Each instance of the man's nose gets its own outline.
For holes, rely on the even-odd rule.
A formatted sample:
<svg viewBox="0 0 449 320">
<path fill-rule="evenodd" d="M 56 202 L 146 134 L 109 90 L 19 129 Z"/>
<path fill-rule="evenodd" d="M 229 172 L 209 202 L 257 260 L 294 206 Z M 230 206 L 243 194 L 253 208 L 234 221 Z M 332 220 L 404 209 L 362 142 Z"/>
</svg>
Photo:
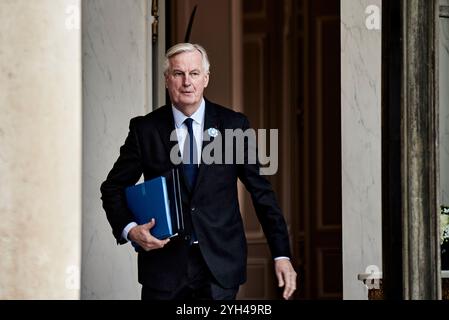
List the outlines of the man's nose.
<svg viewBox="0 0 449 320">
<path fill-rule="evenodd" d="M 183 77 L 183 86 L 186 86 L 187 87 L 191 85 L 191 80 L 189 75 L 187 75 Z"/>
</svg>

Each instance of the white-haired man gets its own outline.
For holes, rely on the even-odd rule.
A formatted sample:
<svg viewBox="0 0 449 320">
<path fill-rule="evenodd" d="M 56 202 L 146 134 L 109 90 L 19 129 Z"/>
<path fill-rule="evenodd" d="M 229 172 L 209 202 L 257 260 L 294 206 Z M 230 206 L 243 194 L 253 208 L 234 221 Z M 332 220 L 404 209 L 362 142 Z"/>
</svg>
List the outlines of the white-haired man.
<svg viewBox="0 0 449 320">
<path fill-rule="evenodd" d="M 284 287 L 283 297 L 288 300 L 296 289 L 296 274 L 290 262 L 290 248 L 286 225 L 269 182 L 259 172 L 259 164 L 216 163 L 210 164 L 201 163 L 201 151 L 210 142 L 202 139 L 212 129 L 222 133 L 227 129 L 249 129 L 249 123 L 244 115 L 213 103 L 204 98 L 203 93 L 209 82 L 209 61 L 206 51 L 198 44 L 180 43 L 167 50 L 165 68 L 165 81 L 172 104 L 159 108 L 145 116 L 132 119 L 128 136 L 120 151 L 120 155 L 101 187 L 103 206 L 118 243 L 122 244 L 130 240 L 138 244 L 141 249 L 138 255 L 138 279 L 142 286 L 142 299 L 162 300 L 183 299 L 203 299 L 224 300 L 235 299 L 239 286 L 246 281 L 247 245 L 237 197 L 237 180 L 241 180 L 251 194 L 256 212 L 261 223 L 274 259 L 275 271 L 280 287 Z M 161 175 L 176 166 L 170 158 L 171 149 L 177 144 L 181 153 L 190 153 L 197 161 L 183 161 L 178 167 L 182 174 L 183 209 L 185 229 L 182 235 L 171 239 L 159 240 L 151 235 L 151 230 L 155 224 L 154 220 L 138 226 L 126 204 L 124 189 L 138 181 L 142 173 L 146 180 Z M 175 129 L 177 141 L 171 141 L 170 136 Z"/>
</svg>

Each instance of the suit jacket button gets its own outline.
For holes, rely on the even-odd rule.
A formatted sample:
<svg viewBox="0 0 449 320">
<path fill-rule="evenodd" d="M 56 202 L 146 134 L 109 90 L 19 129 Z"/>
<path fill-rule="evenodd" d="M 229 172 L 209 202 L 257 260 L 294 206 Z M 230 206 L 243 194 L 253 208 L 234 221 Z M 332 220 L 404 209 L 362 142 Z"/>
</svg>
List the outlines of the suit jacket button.
<svg viewBox="0 0 449 320">
<path fill-rule="evenodd" d="M 196 208 L 194 207 L 192 207 L 191 210 L 191 212 L 195 212 Z"/>
<path fill-rule="evenodd" d="M 191 237 L 188 235 L 187 235 L 184 237 L 185 241 L 190 241 Z"/>
</svg>

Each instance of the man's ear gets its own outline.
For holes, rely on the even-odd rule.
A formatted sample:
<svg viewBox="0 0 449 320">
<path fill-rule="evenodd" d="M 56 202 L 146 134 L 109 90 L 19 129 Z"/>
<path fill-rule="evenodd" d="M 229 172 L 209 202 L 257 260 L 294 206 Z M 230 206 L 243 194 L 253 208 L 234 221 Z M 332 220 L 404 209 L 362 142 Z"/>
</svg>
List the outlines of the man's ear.
<svg viewBox="0 0 449 320">
<path fill-rule="evenodd" d="M 209 72 L 205 77 L 205 81 L 204 88 L 206 88 L 208 86 L 210 74 Z"/>
</svg>

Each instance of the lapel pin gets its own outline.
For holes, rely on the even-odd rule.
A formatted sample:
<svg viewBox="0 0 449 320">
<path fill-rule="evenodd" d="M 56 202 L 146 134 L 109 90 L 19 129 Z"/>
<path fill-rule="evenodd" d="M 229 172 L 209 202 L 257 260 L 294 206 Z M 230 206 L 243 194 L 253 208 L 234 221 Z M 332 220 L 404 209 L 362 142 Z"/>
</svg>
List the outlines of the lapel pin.
<svg viewBox="0 0 449 320">
<path fill-rule="evenodd" d="M 218 130 L 215 128 L 209 128 L 208 131 L 208 135 L 214 138 L 218 136 Z"/>
</svg>

